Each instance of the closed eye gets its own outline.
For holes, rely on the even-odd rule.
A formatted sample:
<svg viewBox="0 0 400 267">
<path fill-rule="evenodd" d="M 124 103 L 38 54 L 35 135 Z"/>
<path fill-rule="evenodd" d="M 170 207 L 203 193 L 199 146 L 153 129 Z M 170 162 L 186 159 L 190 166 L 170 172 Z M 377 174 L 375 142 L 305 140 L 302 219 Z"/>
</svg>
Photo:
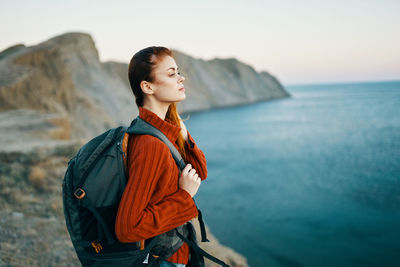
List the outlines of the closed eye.
<svg viewBox="0 0 400 267">
<path fill-rule="evenodd" d="M 171 77 L 175 75 L 176 75 L 176 73 L 171 73 L 173 74 L 168 75 L 171 76 Z M 177 74 L 180 75 L 182 74 L 180 73 L 179 71 Z"/>
</svg>

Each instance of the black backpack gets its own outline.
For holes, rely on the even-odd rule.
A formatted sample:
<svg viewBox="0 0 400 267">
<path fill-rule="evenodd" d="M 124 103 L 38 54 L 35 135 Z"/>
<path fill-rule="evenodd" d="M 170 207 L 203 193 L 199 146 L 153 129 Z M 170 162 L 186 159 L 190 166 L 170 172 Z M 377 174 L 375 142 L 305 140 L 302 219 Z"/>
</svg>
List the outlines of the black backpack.
<svg viewBox="0 0 400 267">
<path fill-rule="evenodd" d="M 228 266 L 222 261 L 208 254 L 197 245 L 196 234 L 192 224 L 188 222 L 170 231 L 146 240 L 144 248 L 140 242 L 122 243 L 117 240 L 114 229 L 119 203 L 126 185 L 127 177 L 124 162 L 126 155 L 122 147 L 123 141 L 126 141 L 130 134 L 147 134 L 159 138 L 168 146 L 177 164 L 181 171 L 186 165 L 179 152 L 162 132 L 137 116 L 128 128 L 122 126 L 111 129 L 94 138 L 80 148 L 77 154 L 69 161 L 63 182 L 63 202 L 66 225 L 78 257 L 83 266 L 158 266 L 158 260 L 165 260 L 174 254 L 185 241 L 190 247 L 190 259 L 187 266 L 204 266 L 204 256 L 223 266 Z M 198 210 L 202 242 L 208 241 L 200 210 Z"/>
</svg>

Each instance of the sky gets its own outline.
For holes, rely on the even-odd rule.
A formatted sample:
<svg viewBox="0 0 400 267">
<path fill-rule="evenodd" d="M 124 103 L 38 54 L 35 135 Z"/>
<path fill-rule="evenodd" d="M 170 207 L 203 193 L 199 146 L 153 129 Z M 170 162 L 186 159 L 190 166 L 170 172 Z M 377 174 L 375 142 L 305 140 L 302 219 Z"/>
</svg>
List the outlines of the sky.
<svg viewBox="0 0 400 267">
<path fill-rule="evenodd" d="M 268 0 L 252 1 L 186 0 L 136 1 L 70 0 L 66 1 L 50 0 L 0 0 L 0 51 L 14 44 L 23 43 L 29 46 L 37 44 L 57 35 L 72 31 L 89 33 L 95 41 L 102 61 L 110 60 L 128 63 L 133 54 L 143 48 L 154 45 L 164 46 L 178 50 L 196 58 L 208 59 L 233 57 L 253 67 L 257 71 L 266 71 L 278 78 L 285 85 L 311 83 L 317 83 L 400 80 L 400 0 L 350 0 L 320 1 L 314 0 L 302 1 L 288 0 L 272 1 Z"/>
</svg>

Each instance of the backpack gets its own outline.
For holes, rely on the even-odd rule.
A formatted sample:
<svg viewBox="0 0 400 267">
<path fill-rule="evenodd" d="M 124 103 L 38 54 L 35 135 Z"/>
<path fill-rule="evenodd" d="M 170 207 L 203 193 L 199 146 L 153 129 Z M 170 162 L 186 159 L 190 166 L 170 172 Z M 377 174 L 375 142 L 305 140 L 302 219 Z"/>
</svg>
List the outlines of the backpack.
<svg viewBox="0 0 400 267">
<path fill-rule="evenodd" d="M 130 134 L 147 134 L 158 138 L 168 146 L 177 165 L 181 171 L 186 165 L 179 152 L 162 132 L 155 127 L 143 120 L 138 115 L 128 128 L 121 126 L 107 131 L 94 138 L 80 148 L 78 152 L 68 163 L 63 182 L 62 189 L 64 213 L 67 227 L 72 243 L 82 266 L 158 266 L 158 260 L 165 260 L 174 254 L 185 241 L 189 245 L 191 254 L 188 266 L 204 267 L 204 256 L 223 266 L 228 266 L 222 261 L 210 255 L 198 246 L 195 231 L 190 221 L 170 231 L 141 242 L 122 243 L 117 240 L 114 229 L 119 203 L 125 188 L 127 179 L 126 169 L 127 153 L 127 145 Z M 208 241 L 201 213 L 198 209 L 202 242 Z"/>
</svg>

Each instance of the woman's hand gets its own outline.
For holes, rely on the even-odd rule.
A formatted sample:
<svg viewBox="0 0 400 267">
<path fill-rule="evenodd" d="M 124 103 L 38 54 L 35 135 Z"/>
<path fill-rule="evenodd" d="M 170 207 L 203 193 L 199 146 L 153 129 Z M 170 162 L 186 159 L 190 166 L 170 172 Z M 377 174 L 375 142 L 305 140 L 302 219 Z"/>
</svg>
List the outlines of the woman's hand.
<svg viewBox="0 0 400 267">
<path fill-rule="evenodd" d="M 195 194 L 196 194 L 201 183 L 201 179 L 197 174 L 195 169 L 193 169 L 191 164 L 187 164 L 183 170 L 180 177 L 179 182 L 179 187 L 183 189 L 188 192 L 193 198 Z"/>
</svg>

